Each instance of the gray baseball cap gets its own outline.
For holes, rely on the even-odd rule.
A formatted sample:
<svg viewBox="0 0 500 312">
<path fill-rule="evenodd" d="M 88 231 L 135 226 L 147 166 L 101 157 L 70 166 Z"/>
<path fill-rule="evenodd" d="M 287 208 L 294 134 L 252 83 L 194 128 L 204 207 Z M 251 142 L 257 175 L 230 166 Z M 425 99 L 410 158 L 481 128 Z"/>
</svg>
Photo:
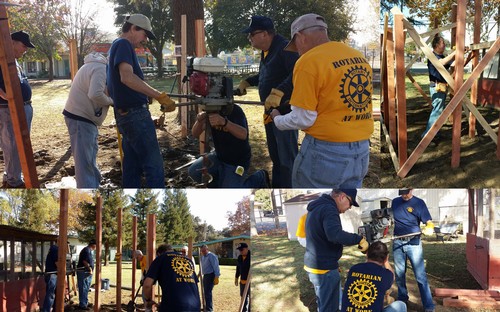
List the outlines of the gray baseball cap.
<svg viewBox="0 0 500 312">
<path fill-rule="evenodd" d="M 125 22 L 135 25 L 145 30 L 146 34 L 149 39 L 154 40 L 156 39 L 156 37 L 152 32 L 152 27 L 149 18 L 141 14 L 132 14 L 125 19 Z"/>
<path fill-rule="evenodd" d="M 306 29 L 314 27 L 322 27 L 326 29 L 328 28 L 324 18 L 318 14 L 310 13 L 301 16 L 294 20 L 291 26 L 291 39 L 287 46 L 283 49 L 287 51 L 298 52 L 295 44 L 295 35 L 299 32 Z"/>
</svg>

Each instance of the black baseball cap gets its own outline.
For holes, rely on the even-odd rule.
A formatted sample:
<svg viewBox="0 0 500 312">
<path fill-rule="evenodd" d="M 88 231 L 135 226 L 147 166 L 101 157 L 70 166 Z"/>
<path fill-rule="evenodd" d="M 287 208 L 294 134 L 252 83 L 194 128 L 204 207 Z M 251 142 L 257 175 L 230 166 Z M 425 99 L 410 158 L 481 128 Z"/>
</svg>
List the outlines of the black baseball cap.
<svg viewBox="0 0 500 312">
<path fill-rule="evenodd" d="M 242 33 L 251 33 L 258 30 L 269 30 L 274 29 L 274 25 L 272 20 L 268 17 L 264 16 L 260 16 L 256 15 L 257 16 L 252 16 L 251 21 L 248 27 L 243 30 L 242 29 Z"/>
<path fill-rule="evenodd" d="M 240 250 L 246 248 L 248 248 L 248 245 L 245 243 L 239 243 L 237 249 Z"/>
<path fill-rule="evenodd" d="M 401 195 L 405 195 L 409 194 L 412 189 L 410 188 L 402 188 L 404 189 L 399 189 L 399 190 L 398 194 Z"/>
<path fill-rule="evenodd" d="M 357 193 L 357 189 L 338 189 L 342 192 L 349 196 L 352 200 L 352 205 L 356 207 L 359 207 L 359 205 L 356 200 Z"/>
<path fill-rule="evenodd" d="M 19 31 L 11 34 L 11 39 L 13 40 L 22 42 L 26 47 L 31 48 L 35 48 L 35 46 L 31 43 L 29 34 L 23 31 Z"/>
</svg>

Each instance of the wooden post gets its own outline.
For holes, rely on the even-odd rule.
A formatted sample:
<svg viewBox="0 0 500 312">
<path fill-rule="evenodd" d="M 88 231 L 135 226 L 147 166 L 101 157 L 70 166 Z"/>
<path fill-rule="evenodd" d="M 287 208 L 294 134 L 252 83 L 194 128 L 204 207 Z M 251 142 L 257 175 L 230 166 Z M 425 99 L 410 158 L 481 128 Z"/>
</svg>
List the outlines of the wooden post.
<svg viewBox="0 0 500 312">
<path fill-rule="evenodd" d="M 100 311 L 100 301 L 101 279 L 101 255 L 102 233 L 102 199 L 100 195 L 97 197 L 96 210 L 96 259 L 94 272 L 95 274 L 95 288 L 94 286 L 95 291 L 94 310 L 96 312 Z"/>
<path fill-rule="evenodd" d="M 137 259 L 133 255 L 132 262 L 132 300 L 135 300 L 134 296 L 136 291 L 136 277 Z M 134 251 L 137 250 L 137 216 L 133 216 L 132 238 L 132 247 Z"/>
<path fill-rule="evenodd" d="M 398 141 L 397 137 L 396 118 L 396 92 L 395 71 L 394 64 L 395 60 L 394 53 L 394 36 L 392 28 L 388 28 L 387 33 L 387 90 L 388 96 L 387 100 L 388 109 L 386 118 L 388 119 L 387 121 L 390 140 L 394 146 L 397 146 Z"/>
<path fill-rule="evenodd" d="M 76 39 L 70 39 L 70 45 L 69 43 L 70 49 L 70 64 L 71 80 L 73 81 L 76 74 L 78 70 L 78 64 L 77 47 L 77 43 Z"/>
<path fill-rule="evenodd" d="M 458 0 L 456 37 L 456 50 L 457 52 L 455 56 L 455 90 L 459 90 L 463 83 L 464 63 L 465 34 L 465 30 L 466 22 L 465 24 L 466 10 L 466 0 Z M 453 113 L 453 126 L 452 149 L 451 168 L 457 168 L 460 164 L 460 152 L 461 130 L 461 124 L 462 106 L 458 104 Z"/>
<path fill-rule="evenodd" d="M 473 39 L 473 43 L 476 44 L 480 43 L 481 39 L 480 37 L 481 29 L 482 7 L 482 0 L 475 0 L 474 3 L 475 10 L 474 18 Z M 469 115 L 469 137 L 474 138 L 476 134 L 476 118 L 471 112 Z M 475 81 L 471 89 L 471 101 L 473 105 L 477 105 L 478 97 L 478 81 Z M 472 69 L 476 68 L 479 62 L 479 50 L 476 49 L 471 52 L 475 56 L 472 60 Z"/>
<path fill-rule="evenodd" d="M 68 203 L 69 189 L 60 189 L 60 202 L 59 225 L 58 248 L 57 274 L 56 295 L 56 311 L 63 311 L 64 309 L 65 279 L 66 277 L 66 264 L 67 242 L 68 211 Z"/>
<path fill-rule="evenodd" d="M 405 68 L 404 52 L 405 38 L 406 34 L 404 30 L 403 19 L 403 14 L 399 11 L 394 14 L 394 37 L 395 49 L 396 77 L 397 121 L 397 128 L 399 165 L 402 166 L 407 159 L 407 131 L 406 108 L 406 104 L 405 79 L 406 75 Z"/>
<path fill-rule="evenodd" d="M 190 237 L 188 240 L 188 251 L 187 256 L 191 261 L 193 254 L 193 237 Z M 195 265 L 194 262 L 193 265 Z"/>
<path fill-rule="evenodd" d="M 8 104 L 16 143 L 23 174 L 24 174 L 25 184 L 27 188 L 39 188 L 39 182 L 37 177 L 36 166 L 34 160 L 33 153 L 24 106 L 13 49 L 12 42 L 9 31 L 7 12 L 4 4 L 0 5 L 0 64 L 7 94 Z"/>
<path fill-rule="evenodd" d="M 117 225 L 118 229 L 117 236 L 117 254 L 116 284 L 116 310 L 121 312 L 121 299 L 122 277 L 122 215 L 123 211 L 122 208 L 118 208 L 117 214 Z"/>
<path fill-rule="evenodd" d="M 187 75 L 187 67 L 186 69 L 187 61 L 187 16 L 182 14 L 181 19 L 181 62 L 180 60 L 181 68 L 181 80 Z M 183 106 L 178 109 L 180 109 L 181 129 L 181 134 L 182 138 L 187 137 L 190 129 L 188 129 L 188 106 Z M 187 84 L 181 82 L 181 88 L 184 88 L 178 91 L 182 94 L 187 94 L 188 90 L 187 89 Z M 188 101 L 185 99 L 180 101 L 183 102 Z"/>
<path fill-rule="evenodd" d="M 156 249 L 155 243 L 156 239 L 156 215 L 154 214 L 148 214 L 147 218 L 147 263 L 148 263 L 147 267 L 149 268 L 152 262 L 155 257 Z M 152 289 L 152 300 L 156 301 L 155 294 L 155 288 L 156 288 L 153 284 Z"/>
<path fill-rule="evenodd" d="M 201 19 L 197 19 L 195 22 L 195 45 L 196 53 L 197 57 L 202 57 L 206 55 L 205 42 L 205 38 L 204 21 Z M 206 139 L 202 140 L 199 140 L 199 146 L 200 154 L 206 153 L 205 149 Z M 198 104 L 194 109 L 195 109 L 197 113 L 201 112 L 201 108 Z M 206 138 L 205 131 L 200 134 L 199 138 Z M 192 127 L 191 123 L 188 127 Z"/>
<path fill-rule="evenodd" d="M 247 296 L 250 289 L 251 279 L 251 271 L 249 271 L 246 283 L 244 289 L 243 294 L 240 301 L 239 312 L 242 312 L 244 307 L 245 300 Z M 248 303 L 250 306 L 250 299 L 249 297 Z"/>
<path fill-rule="evenodd" d="M 201 293 L 202 311 L 206 312 L 206 306 L 204 290 L 204 276 L 202 264 L 202 258 L 201 247 L 198 248 L 199 262 L 199 267 L 200 285 Z"/>
</svg>

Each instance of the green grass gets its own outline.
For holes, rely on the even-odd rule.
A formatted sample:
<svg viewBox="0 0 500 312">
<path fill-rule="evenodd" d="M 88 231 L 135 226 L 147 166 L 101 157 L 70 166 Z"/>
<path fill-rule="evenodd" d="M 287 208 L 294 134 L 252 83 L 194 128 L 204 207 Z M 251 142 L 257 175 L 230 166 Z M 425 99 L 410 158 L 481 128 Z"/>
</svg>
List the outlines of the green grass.
<svg viewBox="0 0 500 312">
<path fill-rule="evenodd" d="M 275 311 L 316 311 L 316 306 L 314 290 L 303 268 L 303 258 L 305 250 L 297 241 L 289 241 L 285 236 L 256 236 L 253 241 L 254 246 L 253 283 L 252 307 L 254 311 L 266 312 Z M 424 242 L 424 256 L 426 263 L 426 269 L 431 289 L 438 288 L 448 288 L 481 289 L 472 276 L 468 272 L 466 267 L 465 246 L 464 240 L 442 243 L 431 238 Z M 340 263 L 342 285 L 345 281 L 346 275 L 352 265 L 365 261 L 365 256 L 359 252 L 356 247 L 345 247 Z M 407 311 L 415 311 L 420 305 L 420 297 L 413 273 L 410 268 L 407 277 L 407 283 L 410 294 L 410 300 L 414 305 Z M 435 299 L 437 303 L 437 311 L 468 311 L 465 309 L 442 307 L 442 299 Z M 397 295 L 397 288 L 393 285 L 393 296 Z"/>
</svg>

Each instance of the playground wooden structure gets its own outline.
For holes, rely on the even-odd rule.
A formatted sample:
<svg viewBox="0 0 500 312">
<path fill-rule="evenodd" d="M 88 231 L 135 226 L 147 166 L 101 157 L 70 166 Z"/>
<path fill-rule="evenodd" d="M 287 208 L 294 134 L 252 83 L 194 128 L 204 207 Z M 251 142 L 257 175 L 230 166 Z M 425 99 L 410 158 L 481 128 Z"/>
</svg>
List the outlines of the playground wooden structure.
<svg viewBox="0 0 500 312">
<path fill-rule="evenodd" d="M 402 178 L 406 177 L 449 116 L 453 114 L 453 129 L 451 167 L 456 169 L 460 164 L 460 146 L 462 105 L 466 112 L 470 112 L 469 121 L 469 136 L 474 137 L 476 119 L 497 145 L 496 157 L 500 160 L 500 146 L 499 137 L 476 108 L 477 100 L 477 85 L 475 81 L 500 49 L 500 37 L 493 42 L 480 43 L 481 0 L 475 0 L 474 33 L 474 44 L 470 45 L 473 51 L 473 71 L 469 78 L 464 82 L 463 77 L 465 63 L 464 58 L 466 15 L 466 0 L 458 0 L 458 5 L 454 6 L 454 20 L 452 24 L 420 34 L 415 29 L 408 21 L 397 7 L 391 10 L 394 20 L 394 29 L 388 27 L 388 15 L 385 16 L 384 27 L 384 32 L 382 36 L 381 71 L 381 91 L 382 127 L 386 143 L 388 144 L 393 164 L 398 176 Z M 412 38 L 405 42 L 413 41 L 438 70 L 454 92 L 453 97 L 441 115 L 408 157 L 407 150 L 407 120 L 405 80 L 407 76 L 426 100 L 430 102 L 429 97 L 413 78 L 409 71 L 416 58 L 405 67 L 404 51 L 406 32 Z M 435 56 L 432 51 L 427 45 L 435 34 L 452 28 L 452 45 L 456 45 L 457 53 L 455 59 L 455 72 L 453 78 Z M 479 50 L 489 48 L 487 52 L 479 62 Z M 464 96 L 472 86 L 471 99 Z M 424 37 L 430 37 L 424 42 Z"/>
</svg>

